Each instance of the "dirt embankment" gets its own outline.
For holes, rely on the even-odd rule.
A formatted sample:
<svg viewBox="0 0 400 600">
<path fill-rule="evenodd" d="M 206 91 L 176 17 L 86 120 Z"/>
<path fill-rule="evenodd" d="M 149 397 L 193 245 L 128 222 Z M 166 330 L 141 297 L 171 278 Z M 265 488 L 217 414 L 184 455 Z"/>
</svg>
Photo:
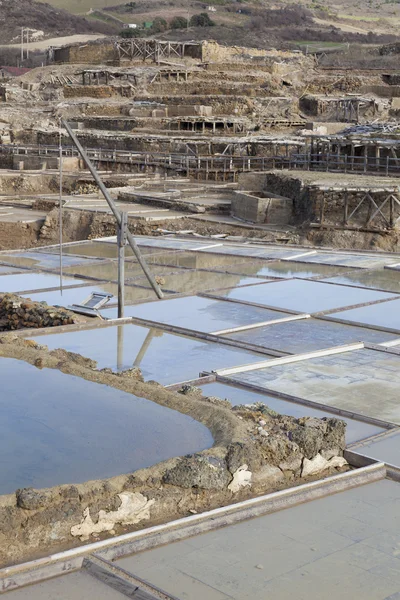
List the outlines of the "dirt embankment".
<svg viewBox="0 0 400 600">
<path fill-rule="evenodd" d="M 181 232 L 189 230 L 206 237 L 220 234 L 224 234 L 244 239 L 250 239 L 276 243 L 336 248 L 400 252 L 400 233 L 396 230 L 373 233 L 332 229 L 311 229 L 307 223 L 297 229 L 286 232 L 268 231 L 199 220 L 188 217 L 177 221 L 167 221 L 147 222 L 129 219 L 130 230 L 133 234 L 161 236 L 160 230 Z M 26 249 L 47 245 L 57 244 L 59 240 L 59 216 L 58 209 L 54 208 L 47 215 L 44 223 L 18 223 L 0 222 L 0 250 L 27 248 Z M 116 235 L 115 221 L 111 215 L 106 214 L 81 211 L 64 211 L 63 236 L 64 243 L 101 237 Z"/>
</svg>

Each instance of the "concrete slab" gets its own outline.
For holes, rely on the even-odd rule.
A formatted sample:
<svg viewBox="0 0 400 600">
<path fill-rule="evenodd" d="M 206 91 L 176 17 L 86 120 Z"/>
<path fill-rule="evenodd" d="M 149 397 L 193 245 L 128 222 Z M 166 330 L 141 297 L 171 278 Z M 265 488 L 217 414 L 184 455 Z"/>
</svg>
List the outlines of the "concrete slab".
<svg viewBox="0 0 400 600">
<path fill-rule="evenodd" d="M 378 268 L 397 263 L 398 261 L 398 257 L 390 257 L 389 255 L 381 256 L 374 254 L 362 254 L 330 253 L 319 252 L 306 256 L 300 257 L 297 259 L 301 262 L 308 263 L 314 263 L 338 266 L 365 268 Z"/>
<path fill-rule="evenodd" d="M 399 424 L 400 420 L 399 388 L 400 384 L 400 356 L 372 350 L 363 349 L 334 355 L 320 357 L 231 375 L 230 378 L 233 382 L 254 384 L 272 391 L 278 391 L 308 400 Z"/>
<path fill-rule="evenodd" d="M 10 592 L 4 597 L 11 600 L 88 600 L 89 598 L 99 600 L 122 600 L 125 596 L 114 590 L 93 577 L 83 572 L 77 572 L 58 577 L 45 582 Z"/>
<path fill-rule="evenodd" d="M 298 418 L 306 416 L 311 416 L 319 418 L 327 417 L 334 417 L 338 418 L 336 414 L 330 413 L 328 409 L 324 410 L 320 410 L 301 404 L 287 401 L 270 394 L 264 394 L 241 387 L 236 387 L 216 382 L 200 386 L 204 396 L 214 396 L 224 399 L 228 399 L 233 405 L 250 404 L 261 402 L 265 404 L 273 410 L 281 414 L 285 414 Z M 385 429 L 359 421 L 341 416 L 339 418 L 343 420 L 347 423 L 346 434 L 346 440 L 347 444 L 384 432 Z"/>
<path fill-rule="evenodd" d="M 267 247 L 263 246 L 259 247 L 253 246 L 230 246 L 226 244 L 218 247 L 207 249 L 206 251 L 211 253 L 252 258 L 262 258 L 266 259 L 271 258 L 289 258 L 300 252 L 292 249 L 283 249 L 280 247 Z"/>
<path fill-rule="evenodd" d="M 370 302 L 393 298 L 393 294 L 330 284 L 313 281 L 301 280 L 290 280 L 267 283 L 262 285 L 228 291 L 218 294 L 234 300 L 250 302 L 273 307 L 308 313 L 313 313 Z"/>
<path fill-rule="evenodd" d="M 400 299 L 381 304 L 378 304 L 356 308 L 344 311 L 339 311 L 331 314 L 330 317 L 340 319 L 350 323 L 354 322 L 372 326 L 389 328 L 400 331 Z"/>
<path fill-rule="evenodd" d="M 376 330 L 337 323 L 330 321 L 311 318 L 270 325 L 234 333 L 224 334 L 227 338 L 257 345 L 262 347 L 295 354 L 324 349 L 335 346 L 361 341 L 378 344 L 398 339 L 398 335 Z"/>
<path fill-rule="evenodd" d="M 228 598 L 236 600 L 265 600 L 265 598 L 311 600 L 330 600 L 334 598 L 385 600 L 400 592 L 398 548 L 390 553 L 388 546 L 377 549 L 373 539 L 393 538 L 394 529 L 399 534 L 400 519 L 398 509 L 400 498 L 400 484 L 386 480 L 356 488 L 270 515 L 254 519 L 119 560 L 118 565 L 146 579 L 181 598 Z M 203 595 L 193 595 L 198 585 Z M 382 505 L 388 518 L 382 521 Z"/>
<path fill-rule="evenodd" d="M 0 222 L 11 223 L 40 223 L 44 222 L 47 213 L 24 208 L 20 208 L 13 206 L 0 206 Z"/>
</svg>

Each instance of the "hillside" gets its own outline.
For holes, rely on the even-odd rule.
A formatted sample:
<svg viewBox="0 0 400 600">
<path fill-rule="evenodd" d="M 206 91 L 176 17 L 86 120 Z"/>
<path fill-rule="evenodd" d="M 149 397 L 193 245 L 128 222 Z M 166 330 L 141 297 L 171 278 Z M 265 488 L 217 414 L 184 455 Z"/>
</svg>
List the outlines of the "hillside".
<svg viewBox="0 0 400 600">
<path fill-rule="evenodd" d="M 210 14 L 220 30 L 194 32 L 197 38 L 218 36 L 218 41 L 230 43 L 247 43 L 248 38 L 254 42 L 250 45 L 261 45 L 258 34 L 254 35 L 254 21 L 260 23 L 259 29 L 265 30 L 262 36 L 265 40 L 272 34 L 271 44 L 282 40 L 286 41 L 292 36 L 292 31 L 284 32 L 284 24 L 280 25 L 281 32 L 272 31 L 261 15 L 274 9 L 288 7 L 307 9 L 313 15 L 313 24 L 288 23 L 290 27 L 294 26 L 297 30 L 292 41 L 324 41 L 324 36 L 318 36 L 318 30 L 325 32 L 331 28 L 345 35 L 342 36 L 335 34 L 325 41 L 354 41 L 354 35 L 365 35 L 371 32 L 376 35 L 398 35 L 400 16 L 393 0 L 310 0 L 301 0 L 295 3 L 290 0 L 278 0 L 272 4 L 269 0 L 214 0 L 210 3 L 196 0 L 95 0 L 48 0 L 54 7 L 63 8 L 77 15 L 87 15 L 91 9 L 98 9 L 120 20 L 139 24 L 153 21 L 157 16 L 167 20 L 177 16 L 186 18 L 207 10 L 208 5 L 213 4 L 216 10 Z M 181 39 L 182 31 L 167 33 L 170 39 Z M 89 17 L 92 22 L 96 20 L 93 15 Z"/>
<path fill-rule="evenodd" d="M 2 44 L 18 42 L 20 38 L 21 27 L 29 27 L 31 30 L 31 39 L 39 39 L 42 37 L 54 37 L 84 33 L 110 33 L 109 27 L 99 21 L 94 21 L 90 22 L 84 18 L 79 16 L 73 15 L 66 11 L 59 8 L 56 8 L 47 3 L 37 2 L 33 0 L 0 0 L 0 8 L 1 40 Z"/>
</svg>

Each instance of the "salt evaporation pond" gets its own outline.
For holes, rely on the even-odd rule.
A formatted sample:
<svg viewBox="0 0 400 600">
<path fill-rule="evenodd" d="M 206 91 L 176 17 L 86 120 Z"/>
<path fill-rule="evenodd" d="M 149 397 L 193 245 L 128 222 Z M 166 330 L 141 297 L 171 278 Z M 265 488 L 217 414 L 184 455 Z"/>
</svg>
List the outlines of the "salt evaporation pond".
<svg viewBox="0 0 400 600">
<path fill-rule="evenodd" d="M 192 418 L 143 398 L 103 385 L 91 382 L 51 369 L 40 370 L 30 364 L 13 359 L 0 358 L 1 391 L 0 401 L 0 494 L 11 493 L 22 487 L 42 488 L 65 483 L 78 483 L 93 479 L 105 478 L 147 467 L 169 458 L 203 450 L 213 445 L 213 438 L 206 427 Z"/>
</svg>

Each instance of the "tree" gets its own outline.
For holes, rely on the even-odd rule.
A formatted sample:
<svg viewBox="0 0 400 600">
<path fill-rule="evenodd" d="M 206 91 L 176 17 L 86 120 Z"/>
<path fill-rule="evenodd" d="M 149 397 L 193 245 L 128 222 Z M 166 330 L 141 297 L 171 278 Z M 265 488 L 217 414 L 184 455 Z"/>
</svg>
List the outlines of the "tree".
<svg viewBox="0 0 400 600">
<path fill-rule="evenodd" d="M 190 26 L 197 27 L 205 27 L 214 26 L 215 22 L 211 20 L 211 19 L 207 13 L 199 13 L 201 14 L 194 15 L 191 17 L 190 22 Z"/>
<path fill-rule="evenodd" d="M 185 17 L 179 16 L 175 16 L 170 22 L 170 28 L 173 29 L 182 29 L 187 27 L 188 25 L 188 21 Z"/>
<path fill-rule="evenodd" d="M 151 27 L 152 33 L 161 33 L 165 31 L 168 27 L 166 20 L 160 17 L 156 17 L 153 21 L 152 28 Z"/>
</svg>

